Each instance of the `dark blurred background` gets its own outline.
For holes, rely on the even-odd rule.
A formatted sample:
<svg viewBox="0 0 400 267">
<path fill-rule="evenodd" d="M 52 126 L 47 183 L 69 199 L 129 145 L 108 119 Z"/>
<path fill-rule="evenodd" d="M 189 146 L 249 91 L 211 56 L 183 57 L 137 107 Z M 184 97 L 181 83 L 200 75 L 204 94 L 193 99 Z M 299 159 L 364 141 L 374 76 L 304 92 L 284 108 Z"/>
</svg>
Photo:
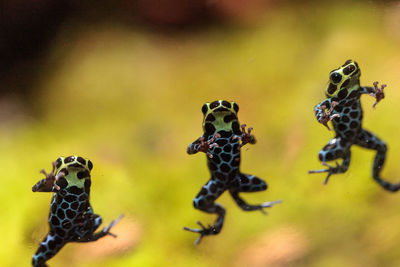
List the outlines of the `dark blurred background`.
<svg viewBox="0 0 400 267">
<path fill-rule="evenodd" d="M 274 1 L 256 0 L 241 0 L 237 1 L 221 0 L 194 1 L 178 0 L 153 0 L 111 1 L 103 0 L 98 2 L 94 5 L 85 1 L 67 0 L 54 1 L 46 0 L 24 1 L 20 0 L 12 1 L 3 0 L 1 4 L 1 24 L 0 34 L 1 40 L 0 77 L 2 81 L 0 91 L 4 93 L 28 94 L 32 92 L 32 82 L 39 78 L 43 60 L 51 44 L 66 24 L 72 24 L 78 28 L 89 28 L 94 24 L 103 24 L 112 23 L 167 35 L 191 34 L 198 31 L 204 31 L 212 25 L 238 23 L 236 26 L 265 14 L 272 5 Z"/>
</svg>

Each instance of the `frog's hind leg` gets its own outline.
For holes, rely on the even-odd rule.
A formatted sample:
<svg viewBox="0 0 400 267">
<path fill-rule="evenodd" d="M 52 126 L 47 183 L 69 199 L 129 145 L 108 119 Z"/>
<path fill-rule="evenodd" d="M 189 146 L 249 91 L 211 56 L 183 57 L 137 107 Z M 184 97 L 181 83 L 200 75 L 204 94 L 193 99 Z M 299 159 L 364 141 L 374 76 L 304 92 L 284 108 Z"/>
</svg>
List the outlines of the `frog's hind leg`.
<svg viewBox="0 0 400 267">
<path fill-rule="evenodd" d="M 369 149 L 377 150 L 373 165 L 373 176 L 374 180 L 380 184 L 384 189 L 393 192 L 397 192 L 400 188 L 400 183 L 393 184 L 382 179 L 379 175 L 383 167 L 386 158 L 387 146 L 385 142 L 381 140 L 373 134 L 366 130 L 362 130 L 362 131 L 357 140 L 356 139 L 356 144 L 360 146 Z"/>
<path fill-rule="evenodd" d="M 351 142 L 345 139 L 340 137 L 336 137 L 328 142 L 319 153 L 319 159 L 323 165 L 328 167 L 328 169 L 312 170 L 308 172 L 309 174 L 314 173 L 318 173 L 327 172 L 328 174 L 324 182 L 326 185 L 329 179 L 332 174 L 336 174 L 343 173 L 347 171 L 349 167 L 351 158 L 351 154 L 350 150 Z M 336 161 L 336 166 L 330 166 L 325 162 L 338 159 L 340 158 L 344 159 L 340 165 Z"/>
<path fill-rule="evenodd" d="M 124 215 L 120 215 L 117 219 L 112 221 L 108 226 L 104 228 L 99 232 L 95 233 L 96 229 L 101 225 L 102 221 L 102 217 L 96 214 L 89 214 L 90 217 L 87 224 L 81 227 L 76 230 L 76 237 L 71 241 L 76 242 L 91 242 L 96 241 L 101 238 L 107 235 L 114 236 L 112 237 L 117 237 L 116 235 L 110 232 L 111 228 L 120 221 L 123 216 Z"/>
<path fill-rule="evenodd" d="M 54 256 L 65 244 L 65 240 L 60 237 L 56 234 L 51 231 L 50 231 L 43 240 L 40 244 L 39 248 L 33 256 L 32 259 L 32 265 L 35 267 L 43 267 L 47 266 L 45 262 Z"/>
<path fill-rule="evenodd" d="M 261 203 L 262 204 L 253 205 L 249 204 L 242 199 L 239 195 L 240 192 L 252 192 L 263 191 L 267 189 L 267 185 L 265 181 L 253 175 L 243 174 L 241 173 L 237 175 L 237 177 L 232 183 L 229 190 L 232 197 L 238 205 L 242 210 L 247 211 L 259 210 L 265 214 L 264 208 L 268 208 L 273 206 L 273 205 L 281 202 L 281 200 Z"/>
<path fill-rule="evenodd" d="M 216 220 L 213 225 L 209 225 L 206 227 L 198 221 L 197 223 L 202 229 L 197 229 L 186 227 L 184 227 L 184 231 L 185 230 L 200 234 L 200 236 L 195 242 L 196 245 L 200 243 L 201 239 L 205 236 L 210 235 L 214 235 L 218 234 L 221 230 L 223 226 L 225 214 L 225 209 L 219 204 L 214 202 L 225 190 L 225 185 L 221 182 L 217 180 L 213 179 L 206 183 L 198 194 L 193 201 L 194 207 L 208 213 L 214 213 L 218 215 Z"/>
</svg>

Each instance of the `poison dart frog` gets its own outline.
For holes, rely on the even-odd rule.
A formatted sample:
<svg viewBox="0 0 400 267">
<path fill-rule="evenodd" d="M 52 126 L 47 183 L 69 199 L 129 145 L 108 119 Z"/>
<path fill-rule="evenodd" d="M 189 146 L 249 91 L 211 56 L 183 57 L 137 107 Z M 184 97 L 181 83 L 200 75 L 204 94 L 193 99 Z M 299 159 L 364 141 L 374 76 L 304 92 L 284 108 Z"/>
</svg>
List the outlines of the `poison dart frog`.
<svg viewBox="0 0 400 267">
<path fill-rule="evenodd" d="M 352 60 L 347 60 L 342 66 L 331 71 L 329 75 L 330 79 L 326 92 L 327 99 L 326 99 L 314 107 L 316 119 L 330 130 L 327 123 L 332 120 L 333 126 L 335 133 L 335 137 L 326 144 L 319 153 L 319 159 L 327 169 L 315 170 L 310 170 L 309 173 L 317 173 L 328 172 L 324 185 L 328 182 L 329 177 L 333 174 L 345 173 L 349 169 L 351 154 L 350 149 L 352 145 L 357 145 L 369 149 L 376 150 L 376 155 L 373 163 L 372 174 L 373 178 L 381 186 L 388 191 L 395 192 L 400 189 L 400 183 L 393 184 L 382 179 L 379 175 L 383 167 L 386 158 L 387 146 L 385 142 L 369 131 L 362 128 L 363 112 L 360 101 L 361 94 L 368 94 L 376 99 L 373 108 L 385 97 L 383 89 L 387 86 L 383 84 L 379 87 L 378 82 L 374 82 L 372 87 L 364 86 L 360 86 L 360 77 L 361 73 L 358 63 Z M 344 161 L 339 165 L 336 161 L 336 166 L 329 165 L 325 162 L 335 160 L 340 158 Z"/>
<path fill-rule="evenodd" d="M 47 266 L 46 261 L 53 257 L 67 242 L 90 242 L 95 241 L 107 235 L 117 237 L 109 230 L 121 219 L 122 215 L 100 231 L 96 233 L 95 232 L 102 222 L 102 217 L 94 213 L 89 200 L 91 181 L 91 172 L 93 165 L 91 161 L 78 156 L 71 156 L 67 157 L 60 157 L 52 164 L 53 168 L 51 173 L 47 173 L 43 170 L 40 172 L 47 176 L 32 187 L 32 192 L 53 192 L 48 220 L 50 229 L 48 233 L 40 244 L 38 249 L 32 259 L 32 265 L 36 267 Z"/>
<path fill-rule="evenodd" d="M 245 174 L 240 171 L 240 157 L 241 147 L 247 144 L 256 144 L 255 136 L 251 134 L 252 128 L 246 129 L 246 125 L 239 125 L 237 114 L 239 109 L 238 105 L 234 102 L 230 102 L 223 100 L 219 100 L 211 103 L 206 103 L 202 106 L 203 120 L 203 135 L 187 147 L 187 154 L 194 154 L 198 152 L 203 152 L 207 154 L 207 162 L 211 177 L 209 181 L 203 186 L 193 202 L 195 208 L 208 213 L 217 214 L 218 216 L 214 224 L 207 227 L 198 221 L 197 223 L 202 229 L 197 229 L 184 227 L 185 230 L 200 234 L 194 244 L 198 245 L 203 237 L 209 235 L 216 235 L 221 231 L 224 222 L 225 210 L 223 206 L 214 202 L 224 191 L 228 190 L 230 194 L 241 209 L 248 211 L 259 210 L 265 213 L 264 208 L 268 208 L 281 201 L 266 202 L 258 205 L 251 205 L 245 202 L 238 194 L 242 192 L 253 192 L 267 190 L 267 183 L 254 175 Z"/>
</svg>

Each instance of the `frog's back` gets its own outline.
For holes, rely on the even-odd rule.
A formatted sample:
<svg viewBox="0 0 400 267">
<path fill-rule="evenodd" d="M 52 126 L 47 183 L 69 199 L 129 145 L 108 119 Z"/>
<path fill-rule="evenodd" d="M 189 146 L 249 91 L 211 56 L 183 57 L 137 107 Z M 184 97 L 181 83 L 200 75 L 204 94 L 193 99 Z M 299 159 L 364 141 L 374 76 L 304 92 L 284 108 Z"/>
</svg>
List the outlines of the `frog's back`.
<svg viewBox="0 0 400 267">
<path fill-rule="evenodd" d="M 350 139 L 356 138 L 362 130 L 362 124 L 363 112 L 360 101 L 359 97 L 357 98 L 352 98 L 346 99 L 340 102 L 334 109 L 336 113 L 340 115 L 340 116 L 333 119 L 332 121 L 334 129 L 337 135 L 343 138 Z"/>
<path fill-rule="evenodd" d="M 90 172 L 93 165 L 90 160 L 86 160 L 80 157 L 72 156 L 65 158 L 61 157 L 57 160 L 56 173 L 62 173 L 65 175 L 56 182 L 61 188 L 60 192 L 54 193 L 51 204 L 51 208 L 49 218 L 49 222 L 51 229 L 55 231 L 61 237 L 66 237 L 71 235 L 70 231 L 74 231 L 75 224 L 77 223 L 90 208 L 89 199 L 91 181 L 90 178 Z"/>
<path fill-rule="evenodd" d="M 206 103 L 202 109 L 204 116 L 203 126 L 204 134 L 208 140 L 215 138 L 215 143 L 219 146 L 213 147 L 209 151 L 212 157 L 208 157 L 208 166 L 213 178 L 218 179 L 224 182 L 234 179 L 239 172 L 240 159 L 239 136 L 242 134 L 237 115 L 239 108 L 235 102 L 230 102 L 222 100 L 218 100 L 211 103 Z"/>
</svg>

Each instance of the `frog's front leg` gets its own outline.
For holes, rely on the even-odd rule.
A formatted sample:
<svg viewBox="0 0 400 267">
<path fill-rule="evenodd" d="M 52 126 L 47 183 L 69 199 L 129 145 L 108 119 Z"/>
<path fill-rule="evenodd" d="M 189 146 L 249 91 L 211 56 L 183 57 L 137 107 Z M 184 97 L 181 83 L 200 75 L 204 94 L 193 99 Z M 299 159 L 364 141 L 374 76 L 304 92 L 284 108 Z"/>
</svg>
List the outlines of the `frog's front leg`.
<svg viewBox="0 0 400 267">
<path fill-rule="evenodd" d="M 206 137 L 202 136 L 188 146 L 187 151 L 188 154 L 194 154 L 199 152 L 203 152 L 206 153 L 209 158 L 212 158 L 213 156 L 209 151 L 210 149 L 214 147 L 218 147 L 218 145 L 219 144 L 215 143 L 216 139 L 221 137 L 221 135 L 217 133 L 216 132 L 211 138 L 206 141 Z"/>
<path fill-rule="evenodd" d="M 253 134 L 251 134 L 251 131 L 254 129 L 251 127 L 247 128 L 247 132 L 246 129 L 246 124 L 242 124 L 241 127 L 241 135 L 236 135 L 232 138 L 235 139 L 239 139 L 241 142 L 240 147 L 242 147 L 248 143 L 253 144 L 257 143 L 256 142 L 256 140 Z"/>
<path fill-rule="evenodd" d="M 36 183 L 32 188 L 33 193 L 34 192 L 55 192 L 60 190 L 61 188 L 57 183 L 57 181 L 61 178 L 65 176 L 64 172 L 60 172 L 59 174 L 55 175 L 56 162 L 52 162 L 52 170 L 49 174 L 43 169 L 39 172 L 45 175 L 45 178 Z"/>
<path fill-rule="evenodd" d="M 256 205 L 251 205 L 247 203 L 239 196 L 239 192 L 253 192 L 262 191 L 267 189 L 267 184 L 261 179 L 253 175 L 243 174 L 238 174 L 236 179 L 231 183 L 229 191 L 232 197 L 241 209 L 245 211 L 249 211 L 258 210 L 265 214 L 264 208 L 268 208 L 273 206 L 273 205 L 281 202 L 281 200 L 276 201 L 266 202 Z"/>
<path fill-rule="evenodd" d="M 123 215 L 120 215 L 117 219 L 112 221 L 107 227 L 103 228 L 100 232 L 94 233 L 99 226 L 101 225 L 102 221 L 102 217 L 96 214 L 90 214 L 90 218 L 87 219 L 89 220 L 86 224 L 86 225 L 81 227 L 77 229 L 76 234 L 77 236 L 71 241 L 74 242 L 92 242 L 97 240 L 107 235 L 114 236 L 112 237 L 117 237 L 116 235 L 110 232 L 111 228 L 116 224 L 122 219 Z"/>
<path fill-rule="evenodd" d="M 338 103 L 339 102 L 329 100 L 329 101 L 326 100 L 315 107 L 315 111 L 318 122 L 325 126 L 329 130 L 331 130 L 329 126 L 328 127 L 328 122 L 337 117 L 341 117 L 340 116 L 339 114 L 333 114 L 332 116 L 332 113 L 336 105 L 337 107 Z M 328 109 L 328 111 L 325 110 Z"/>
<path fill-rule="evenodd" d="M 323 165 L 328 167 L 328 169 L 315 170 L 311 170 L 308 172 L 309 174 L 313 173 L 317 173 L 328 172 L 328 174 L 323 184 L 327 184 L 329 177 L 333 174 L 343 173 L 346 172 L 350 164 L 351 154 L 350 149 L 351 143 L 347 140 L 340 137 L 337 137 L 329 141 L 319 153 L 319 159 Z M 330 166 L 325 162 L 334 160 L 342 157 L 343 161 L 340 166 L 337 162 L 335 166 Z"/>
<path fill-rule="evenodd" d="M 375 97 L 376 100 L 374 104 L 373 103 L 373 108 L 375 108 L 375 107 L 379 101 L 381 101 L 385 96 L 383 89 L 386 87 L 386 84 L 382 84 L 380 89 L 378 86 L 378 82 L 377 81 L 373 83 L 375 91 L 374 93 L 370 93 L 370 97 L 371 96 Z"/>
<path fill-rule="evenodd" d="M 225 187 L 220 183 L 214 180 L 210 180 L 210 181 L 206 183 L 198 194 L 193 201 L 194 207 L 208 213 L 217 213 L 218 217 L 212 226 L 210 225 L 206 227 L 198 221 L 197 224 L 202 228 L 199 229 L 184 227 L 184 231 L 185 230 L 200 234 L 199 238 L 195 242 L 196 245 L 198 245 L 203 237 L 209 235 L 214 235 L 218 234 L 221 230 L 223 226 L 225 214 L 225 210 L 220 204 L 213 202 L 225 191 Z"/>
<path fill-rule="evenodd" d="M 64 239 L 59 236 L 52 231 L 50 231 L 43 240 L 40 244 L 38 249 L 32 258 L 32 265 L 35 267 L 43 267 L 47 266 L 45 262 L 54 256 L 65 244 L 66 243 Z"/>
<path fill-rule="evenodd" d="M 368 86 L 360 87 L 360 94 L 367 94 L 375 98 L 376 100 L 374 104 L 373 105 L 373 109 L 385 96 L 384 89 L 386 86 L 386 84 L 382 84 L 380 88 L 378 86 L 379 83 L 377 81 L 373 83 L 373 87 Z"/>
</svg>

